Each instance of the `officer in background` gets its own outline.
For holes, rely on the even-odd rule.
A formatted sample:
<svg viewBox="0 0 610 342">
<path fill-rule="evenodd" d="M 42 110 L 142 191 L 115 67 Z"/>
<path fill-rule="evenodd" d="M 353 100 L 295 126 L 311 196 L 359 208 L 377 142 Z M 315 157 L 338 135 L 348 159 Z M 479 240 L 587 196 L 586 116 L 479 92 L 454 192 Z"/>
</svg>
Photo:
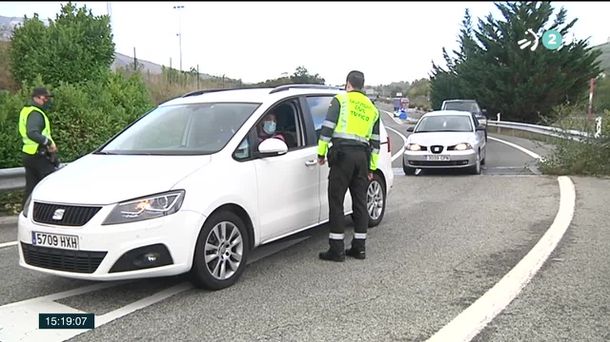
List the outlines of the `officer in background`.
<svg viewBox="0 0 610 342">
<path fill-rule="evenodd" d="M 22 138 L 23 142 L 22 152 L 23 156 L 23 164 L 25 168 L 26 186 L 22 205 L 24 206 L 27 199 L 31 194 L 36 185 L 45 177 L 56 170 L 58 166 L 57 153 L 57 148 L 51 136 L 51 128 L 49 120 L 45 112 L 49 108 L 52 95 L 46 88 L 41 87 L 33 89 L 31 102 L 22 109 L 20 113 L 19 124 L 19 132 Z"/>
<path fill-rule="evenodd" d="M 345 261 L 345 254 L 360 259 L 365 259 L 365 245 L 368 222 L 368 216 L 366 202 L 368 184 L 377 168 L 380 147 L 379 124 L 380 117 L 377 109 L 363 91 L 364 83 L 364 74 L 359 71 L 352 71 L 347 75 L 346 86 L 346 93 L 337 94 L 331 102 L 327 115 L 322 127 L 318 144 L 318 160 L 320 165 L 324 164 L 326 155 L 330 166 L 328 191 L 330 232 L 329 237 L 329 250 L 319 254 L 320 259 L 334 261 Z M 349 187 L 351 193 L 355 231 L 350 250 L 344 250 L 345 222 L 343 205 L 346 192 Z"/>
</svg>

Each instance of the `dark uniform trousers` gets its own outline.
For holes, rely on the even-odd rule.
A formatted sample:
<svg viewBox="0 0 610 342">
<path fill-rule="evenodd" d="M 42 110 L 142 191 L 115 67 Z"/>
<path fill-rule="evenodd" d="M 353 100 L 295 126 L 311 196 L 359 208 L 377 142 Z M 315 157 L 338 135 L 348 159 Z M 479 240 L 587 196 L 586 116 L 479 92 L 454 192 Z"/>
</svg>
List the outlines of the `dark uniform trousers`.
<svg viewBox="0 0 610 342">
<path fill-rule="evenodd" d="M 368 146 L 346 145 L 348 146 L 336 146 L 331 147 L 328 153 L 328 161 L 330 169 L 329 174 L 328 196 L 329 204 L 329 219 L 331 238 L 333 234 L 344 234 L 345 230 L 344 200 L 347 189 L 349 189 L 352 199 L 353 216 L 355 228 L 355 233 L 366 234 L 368 225 L 368 217 L 366 203 L 367 190 L 368 186 L 369 154 Z M 329 241 L 331 250 L 339 254 L 344 253 L 344 240 L 339 238 L 333 239 L 332 237 Z M 365 239 L 356 239 L 356 234 L 352 243 L 352 248 L 359 250 L 364 250 L 365 244 Z"/>
<path fill-rule="evenodd" d="M 23 208 L 27 199 L 37 184 L 44 178 L 56 170 L 56 165 L 48 159 L 45 155 L 38 153 L 31 155 L 23 153 L 23 163 L 25 170 L 26 185 L 22 205 Z"/>
</svg>

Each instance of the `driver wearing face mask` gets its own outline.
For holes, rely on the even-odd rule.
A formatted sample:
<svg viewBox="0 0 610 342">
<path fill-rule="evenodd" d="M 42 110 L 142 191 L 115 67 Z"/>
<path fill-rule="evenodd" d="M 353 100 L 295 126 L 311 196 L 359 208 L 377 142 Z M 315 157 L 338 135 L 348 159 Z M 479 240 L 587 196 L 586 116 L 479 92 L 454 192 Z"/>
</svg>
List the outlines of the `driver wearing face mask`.
<svg viewBox="0 0 610 342">
<path fill-rule="evenodd" d="M 272 138 L 276 138 L 285 141 L 284 136 L 280 133 L 276 133 L 277 125 L 276 115 L 272 112 L 265 115 L 259 126 L 259 143 L 266 139 Z"/>
</svg>

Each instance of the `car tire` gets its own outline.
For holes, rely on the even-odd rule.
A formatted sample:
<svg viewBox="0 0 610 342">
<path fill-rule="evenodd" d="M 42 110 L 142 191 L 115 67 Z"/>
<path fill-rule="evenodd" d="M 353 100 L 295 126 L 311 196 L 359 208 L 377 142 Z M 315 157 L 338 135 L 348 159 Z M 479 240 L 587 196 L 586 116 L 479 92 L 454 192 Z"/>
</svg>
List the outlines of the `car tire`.
<svg viewBox="0 0 610 342">
<path fill-rule="evenodd" d="M 480 175 L 481 173 L 481 167 L 482 163 L 481 159 L 480 150 L 477 155 L 477 158 L 475 164 L 470 169 L 470 173 L 476 175 Z"/>
<path fill-rule="evenodd" d="M 221 211 L 209 217 L 201 230 L 196 244 L 191 273 L 193 283 L 198 287 L 213 290 L 219 290 L 233 285 L 239 278 L 245 269 L 249 250 L 249 244 L 246 226 L 239 216 L 229 211 Z"/>
<path fill-rule="evenodd" d="M 368 227 L 374 227 L 378 225 L 382 220 L 385 212 L 386 202 L 386 198 L 387 194 L 384 182 L 382 178 L 378 174 L 374 173 L 373 178 L 369 183 L 367 190 L 367 213 L 369 218 Z"/>
</svg>

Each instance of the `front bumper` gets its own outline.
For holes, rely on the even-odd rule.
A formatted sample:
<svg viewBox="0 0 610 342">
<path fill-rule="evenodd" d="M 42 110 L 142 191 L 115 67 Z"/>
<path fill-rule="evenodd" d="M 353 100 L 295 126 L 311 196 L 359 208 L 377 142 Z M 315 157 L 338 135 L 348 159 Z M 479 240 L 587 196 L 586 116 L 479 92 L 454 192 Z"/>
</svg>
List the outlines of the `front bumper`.
<svg viewBox="0 0 610 342">
<path fill-rule="evenodd" d="M 476 165 L 477 155 L 474 150 L 458 151 L 447 151 L 446 149 L 441 154 L 434 154 L 428 151 L 405 151 L 403 155 L 403 164 L 408 167 L 413 168 L 421 168 L 419 169 L 428 168 L 432 169 L 435 168 L 466 168 Z M 445 160 L 430 160 L 430 158 L 442 158 Z"/>
<path fill-rule="evenodd" d="M 64 277 L 89 280 L 117 280 L 176 275 L 186 272 L 191 268 L 195 245 L 205 217 L 199 213 L 188 211 L 181 211 L 165 217 L 129 223 L 103 226 L 101 224 L 113 206 L 104 208 L 85 225 L 77 227 L 58 226 L 34 222 L 31 215 L 27 218 L 21 214 L 18 221 L 19 265 L 28 269 Z M 76 236 L 78 240 L 78 250 L 36 246 L 32 244 L 33 236 L 32 232 Z M 135 257 L 140 257 L 136 263 L 141 261 L 143 253 L 154 252 L 163 259 L 162 266 L 155 267 L 153 263 L 146 266 L 126 265 Z M 134 256 L 139 251 L 142 255 Z"/>
</svg>

